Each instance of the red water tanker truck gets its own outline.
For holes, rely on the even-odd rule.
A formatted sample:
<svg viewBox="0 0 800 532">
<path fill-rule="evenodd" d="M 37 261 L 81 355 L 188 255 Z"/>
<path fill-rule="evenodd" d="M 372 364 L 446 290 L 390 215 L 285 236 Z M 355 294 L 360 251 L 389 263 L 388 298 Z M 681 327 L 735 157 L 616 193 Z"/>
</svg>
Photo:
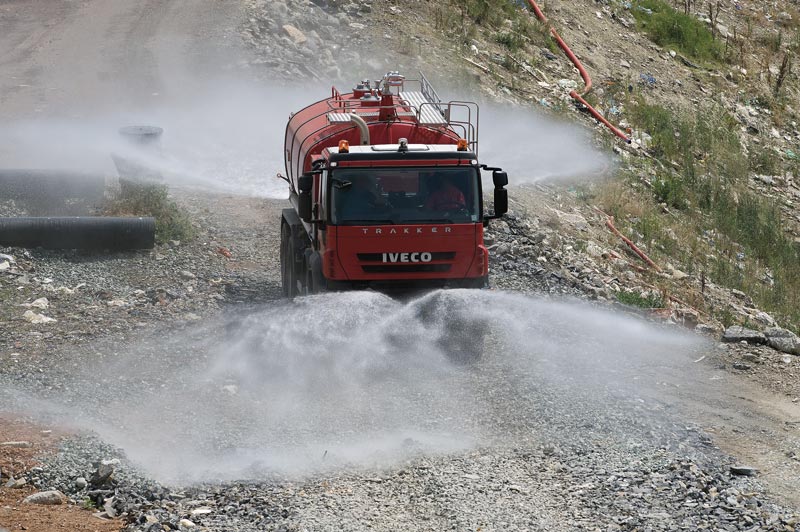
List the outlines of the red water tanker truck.
<svg viewBox="0 0 800 532">
<path fill-rule="evenodd" d="M 329 290 L 370 289 L 384 291 L 455 287 L 486 288 L 488 281 L 488 253 L 483 241 L 483 229 L 491 220 L 507 213 L 507 173 L 477 162 L 479 108 L 475 102 L 441 101 L 424 76 L 412 81 L 396 72 L 388 72 L 380 81 L 362 81 L 349 93 L 343 94 L 333 87 L 330 97 L 315 103 L 290 116 L 285 135 L 285 164 L 292 208 L 282 210 L 280 255 L 283 293 L 288 297 Z M 494 185 L 494 212 L 485 214 L 480 171 L 491 171 Z"/>
</svg>

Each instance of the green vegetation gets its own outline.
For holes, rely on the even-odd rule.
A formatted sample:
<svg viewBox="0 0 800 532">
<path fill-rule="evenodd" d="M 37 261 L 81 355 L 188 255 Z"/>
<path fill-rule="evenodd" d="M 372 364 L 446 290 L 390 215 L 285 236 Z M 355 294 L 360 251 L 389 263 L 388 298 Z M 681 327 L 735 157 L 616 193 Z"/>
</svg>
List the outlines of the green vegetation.
<svg viewBox="0 0 800 532">
<path fill-rule="evenodd" d="M 521 35 L 513 32 L 504 32 L 498 33 L 495 37 L 495 41 L 503 46 L 512 52 L 518 51 L 524 44 L 524 40 Z"/>
<path fill-rule="evenodd" d="M 779 205 L 749 190 L 747 184 L 750 173 L 781 174 L 785 164 L 772 149 L 754 146 L 747 157 L 735 133 L 738 126 L 730 115 L 716 105 L 688 112 L 674 111 L 640 100 L 629 103 L 631 120 L 641 129 L 649 132 L 652 138 L 648 150 L 656 161 L 650 168 L 650 193 L 653 201 L 684 212 L 683 223 L 692 229 L 693 235 L 685 235 L 679 242 L 664 235 L 672 224 L 668 216 L 651 209 L 639 207 L 633 210 L 627 205 L 618 203 L 615 208 L 623 217 L 627 217 L 645 244 L 669 257 L 681 256 L 685 263 L 703 269 L 715 283 L 747 291 L 762 308 L 788 319 L 795 325 L 800 323 L 800 248 L 786 232 Z M 692 253 L 682 248 L 692 247 Z"/>
<path fill-rule="evenodd" d="M 790 45 L 789 44 L 789 49 L 796 53 L 800 52 L 800 28 L 799 28 L 794 32 L 794 37 Z"/>
<path fill-rule="evenodd" d="M 648 295 L 633 291 L 625 290 L 618 292 L 616 296 L 618 301 L 623 304 L 640 308 L 651 309 L 664 307 L 665 301 L 661 295 Z"/>
<path fill-rule="evenodd" d="M 156 220 L 156 238 L 158 242 L 166 242 L 170 240 L 177 240 L 186 241 L 196 236 L 188 215 L 178 207 L 176 203 L 169 198 L 167 186 L 161 184 L 143 183 L 121 180 L 121 190 L 119 196 L 107 207 L 107 214 L 141 216 L 153 216 Z"/>
<path fill-rule="evenodd" d="M 729 327 L 735 324 L 733 313 L 731 312 L 729 308 L 723 308 L 722 310 L 715 314 L 715 316 L 725 328 Z"/>
<path fill-rule="evenodd" d="M 782 171 L 782 162 L 779 156 L 771 149 L 767 148 L 753 147 L 748 158 L 749 165 L 753 172 L 760 174 L 771 175 L 775 175 Z"/>
<path fill-rule="evenodd" d="M 461 0 L 457 4 L 465 15 L 472 19 L 476 24 L 494 27 L 501 25 L 505 19 L 513 19 L 518 17 L 519 8 L 512 2 L 504 0 L 499 1 L 495 0 Z"/>
<path fill-rule="evenodd" d="M 790 327 L 800 327 L 800 251 L 782 218 L 782 206 L 750 189 L 752 174 L 781 175 L 800 172 L 798 149 L 778 153 L 766 142 L 742 145 L 739 135 L 742 125 L 714 98 L 685 110 L 654 104 L 630 93 L 631 79 L 618 79 L 588 97 L 592 104 L 620 109 L 635 130 L 649 133 L 648 159 L 633 158 L 631 171 L 625 181 L 606 185 L 589 203 L 602 206 L 643 249 L 662 265 L 670 263 L 687 273 L 704 277 L 708 282 L 747 292 L 759 306 Z M 771 116 L 776 126 L 783 130 L 797 115 L 790 109 L 796 94 L 796 73 L 793 64 L 800 49 L 800 33 L 794 16 L 764 32 L 757 19 L 743 13 L 724 21 L 733 31 L 722 39 L 716 26 L 721 4 L 680 2 L 673 0 L 632 0 L 630 11 L 639 29 L 658 45 L 676 51 L 694 62 L 708 67 L 708 72 L 696 71 L 699 82 L 728 97 L 731 82 L 739 86 L 737 100 L 764 111 L 759 116 Z M 536 64 L 540 47 L 559 52 L 548 32 L 522 4 L 509 0 L 451 0 L 433 7 L 437 29 L 450 33 L 464 46 L 486 37 L 504 49 L 503 67 L 512 73 L 511 89 L 523 63 Z M 728 324 L 733 318 L 731 311 L 708 308 L 707 294 L 688 289 L 680 296 L 689 303 L 716 315 Z M 619 301 L 636 306 L 659 306 L 638 294 L 621 293 Z M 649 281 L 670 290 L 678 286 L 656 276 Z M 742 68 L 729 69 L 717 63 L 729 61 Z M 701 10 L 713 23 L 709 24 L 695 15 Z M 557 112 L 565 103 L 554 103 Z M 462 33 L 449 31 L 460 26 Z"/>
<path fill-rule="evenodd" d="M 676 176 L 672 173 L 668 173 L 664 176 L 653 180 L 653 190 L 656 201 L 677 209 L 685 209 L 687 205 L 686 193 L 684 189 L 683 182 L 680 177 Z"/>
<path fill-rule="evenodd" d="M 631 12 L 642 30 L 646 32 L 650 39 L 660 46 L 672 46 L 686 55 L 697 60 L 723 60 L 725 56 L 725 48 L 723 44 L 715 39 L 710 29 L 701 21 L 694 16 L 677 11 L 666 2 L 662 0 L 634 0 Z"/>
<path fill-rule="evenodd" d="M 490 30 L 494 41 L 513 53 L 523 52 L 526 47 L 532 46 L 554 48 L 548 28 L 539 22 L 530 10 L 510 0 L 449 0 L 448 2 L 437 4 L 431 9 L 436 29 L 458 37 L 462 44 L 468 45 L 478 37 L 478 29 Z M 460 35 L 452 32 L 452 28 L 461 27 Z"/>
<path fill-rule="evenodd" d="M 95 503 L 91 498 L 87 497 L 85 497 L 82 502 L 81 507 L 85 510 L 96 510 L 97 508 L 96 504 Z"/>
<path fill-rule="evenodd" d="M 775 53 L 779 52 L 783 43 L 783 32 L 779 30 L 777 33 L 768 32 L 761 36 L 758 40 L 761 44 L 767 48 L 770 52 Z"/>
</svg>

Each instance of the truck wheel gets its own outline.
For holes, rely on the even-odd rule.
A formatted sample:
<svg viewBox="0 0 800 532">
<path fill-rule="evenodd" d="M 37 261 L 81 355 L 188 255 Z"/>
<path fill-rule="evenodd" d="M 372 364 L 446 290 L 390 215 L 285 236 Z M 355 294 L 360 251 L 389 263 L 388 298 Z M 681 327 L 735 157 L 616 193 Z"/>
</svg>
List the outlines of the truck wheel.
<svg viewBox="0 0 800 532">
<path fill-rule="evenodd" d="M 295 252 L 293 239 L 291 234 L 291 230 L 288 225 L 284 223 L 281 230 L 281 243 L 280 252 L 281 272 L 282 290 L 284 297 L 292 299 L 298 295 L 297 282 L 298 279 L 295 264 Z"/>
</svg>

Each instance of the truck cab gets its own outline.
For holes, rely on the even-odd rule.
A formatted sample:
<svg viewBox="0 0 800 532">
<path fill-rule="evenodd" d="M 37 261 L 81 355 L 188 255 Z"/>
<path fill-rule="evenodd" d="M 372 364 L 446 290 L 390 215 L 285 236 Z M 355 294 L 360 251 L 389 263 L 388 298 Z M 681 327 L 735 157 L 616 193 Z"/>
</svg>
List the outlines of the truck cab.
<svg viewBox="0 0 800 532">
<path fill-rule="evenodd" d="M 345 96 L 332 89 L 332 97 L 293 115 L 287 127 L 286 153 L 292 208 L 283 211 L 281 253 L 283 294 L 288 297 L 327 290 L 374 289 L 385 291 L 454 287 L 479 288 L 488 286 L 488 252 L 483 242 L 483 229 L 490 219 L 502 216 L 507 211 L 507 176 L 502 170 L 479 164 L 477 156 L 477 105 L 466 102 L 442 103 L 422 76 L 421 91 L 405 91 L 406 80 L 396 73 L 387 73 L 376 91 L 366 81 Z M 481 170 L 492 171 L 494 190 L 494 213 L 486 214 L 483 197 Z M 474 117 L 476 124 L 456 118 L 457 112 L 466 109 L 467 119 Z"/>
</svg>

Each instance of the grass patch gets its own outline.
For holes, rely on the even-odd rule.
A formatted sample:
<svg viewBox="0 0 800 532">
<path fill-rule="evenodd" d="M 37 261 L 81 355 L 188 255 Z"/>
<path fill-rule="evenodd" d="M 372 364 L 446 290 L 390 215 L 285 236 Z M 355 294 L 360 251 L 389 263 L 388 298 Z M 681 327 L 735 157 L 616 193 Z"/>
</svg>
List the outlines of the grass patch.
<svg viewBox="0 0 800 532">
<path fill-rule="evenodd" d="M 635 0 L 632 5 L 631 11 L 639 26 L 653 42 L 661 46 L 673 46 L 689 57 L 699 60 L 712 60 L 717 61 L 725 59 L 725 52 L 724 45 L 716 40 L 709 29 L 704 23 L 693 16 L 678 11 L 662 0 Z"/>
<path fill-rule="evenodd" d="M 495 35 L 495 40 L 497 43 L 502 45 L 511 52 L 515 52 L 522 48 L 525 41 L 519 34 L 512 32 L 503 32 Z"/>
<path fill-rule="evenodd" d="M 783 32 L 780 30 L 774 33 L 770 31 L 760 36 L 757 40 L 760 44 L 767 48 L 770 52 L 775 53 L 779 52 L 783 43 Z"/>
<path fill-rule="evenodd" d="M 635 307 L 647 309 L 660 308 L 664 308 L 665 303 L 664 299 L 661 295 L 651 294 L 645 294 L 633 291 L 624 290 L 617 293 L 616 297 L 619 302 L 623 304 Z"/>
<path fill-rule="evenodd" d="M 750 168 L 735 131 L 738 127 L 735 119 L 719 106 L 715 105 L 686 112 L 670 110 L 658 105 L 649 104 L 640 98 L 630 106 L 630 118 L 639 127 L 650 134 L 652 138 L 649 150 L 654 157 L 668 162 L 680 175 L 684 183 L 694 186 L 700 185 L 700 177 L 705 171 L 715 175 L 724 175 L 731 182 L 744 182 L 747 178 Z"/>
<path fill-rule="evenodd" d="M 769 175 L 776 175 L 781 172 L 782 161 L 778 154 L 769 148 L 758 146 L 753 146 L 748 157 L 750 167 L 755 173 Z"/>
<path fill-rule="evenodd" d="M 675 244 L 661 238 L 664 215 L 641 206 L 634 210 L 619 208 L 645 243 L 671 257 L 682 255 L 683 264 L 691 263 L 707 272 L 710 279 L 718 284 L 747 291 L 760 307 L 788 321 L 795 327 L 800 323 L 800 248 L 787 233 L 779 205 L 749 190 L 747 184 L 750 173 L 780 174 L 784 169 L 784 163 L 772 150 L 757 147 L 746 157 L 735 133 L 737 127 L 733 118 L 717 106 L 683 112 L 649 104 L 640 99 L 630 106 L 631 120 L 652 136 L 650 152 L 660 163 L 651 181 L 650 195 L 653 202 L 664 203 L 675 209 L 685 210 L 683 222 L 693 227 L 696 239 L 712 231 L 708 249 L 697 248 L 687 256 Z"/>
<path fill-rule="evenodd" d="M 462 11 L 465 16 L 470 18 L 476 24 L 495 27 L 500 25 L 507 19 L 514 19 L 518 17 L 520 9 L 512 2 L 508 0 L 462 0 L 458 2 L 454 2 Z"/>
<path fill-rule="evenodd" d="M 687 201 L 685 187 L 680 177 L 670 172 L 663 176 L 653 180 L 653 190 L 654 196 L 657 202 L 665 204 L 670 207 L 678 209 L 683 209 L 687 208 Z"/>
<path fill-rule="evenodd" d="M 449 35 L 453 35 L 453 28 L 460 26 L 461 30 L 459 37 L 465 44 L 470 44 L 473 39 L 479 38 L 478 28 L 492 30 L 493 40 L 511 52 L 517 52 L 532 44 L 538 46 L 550 46 L 549 28 L 539 22 L 523 2 L 512 0 L 449 0 L 449 2 L 438 4 L 432 10 L 435 27 Z"/>
<path fill-rule="evenodd" d="M 89 511 L 98 509 L 95 503 L 91 498 L 87 497 L 85 497 L 82 502 L 81 504 L 81 508 L 85 510 L 89 510 Z"/>
<path fill-rule="evenodd" d="M 795 32 L 790 44 L 789 45 L 789 49 L 796 53 L 800 52 L 800 28 L 798 28 Z"/>
<path fill-rule="evenodd" d="M 797 268 L 799 258 L 795 244 L 786 236 L 780 211 L 778 206 L 751 193 L 744 193 L 740 191 L 735 195 L 729 191 L 720 190 L 715 198 L 712 212 L 718 229 L 740 244 L 760 261 L 775 269 Z"/>
<path fill-rule="evenodd" d="M 106 208 L 106 215 L 153 216 L 156 221 L 156 240 L 161 243 L 172 240 L 188 241 L 195 237 L 195 232 L 188 215 L 175 202 L 169 198 L 167 185 L 135 183 L 130 181 L 121 180 L 121 190 L 119 196 Z"/>
</svg>

